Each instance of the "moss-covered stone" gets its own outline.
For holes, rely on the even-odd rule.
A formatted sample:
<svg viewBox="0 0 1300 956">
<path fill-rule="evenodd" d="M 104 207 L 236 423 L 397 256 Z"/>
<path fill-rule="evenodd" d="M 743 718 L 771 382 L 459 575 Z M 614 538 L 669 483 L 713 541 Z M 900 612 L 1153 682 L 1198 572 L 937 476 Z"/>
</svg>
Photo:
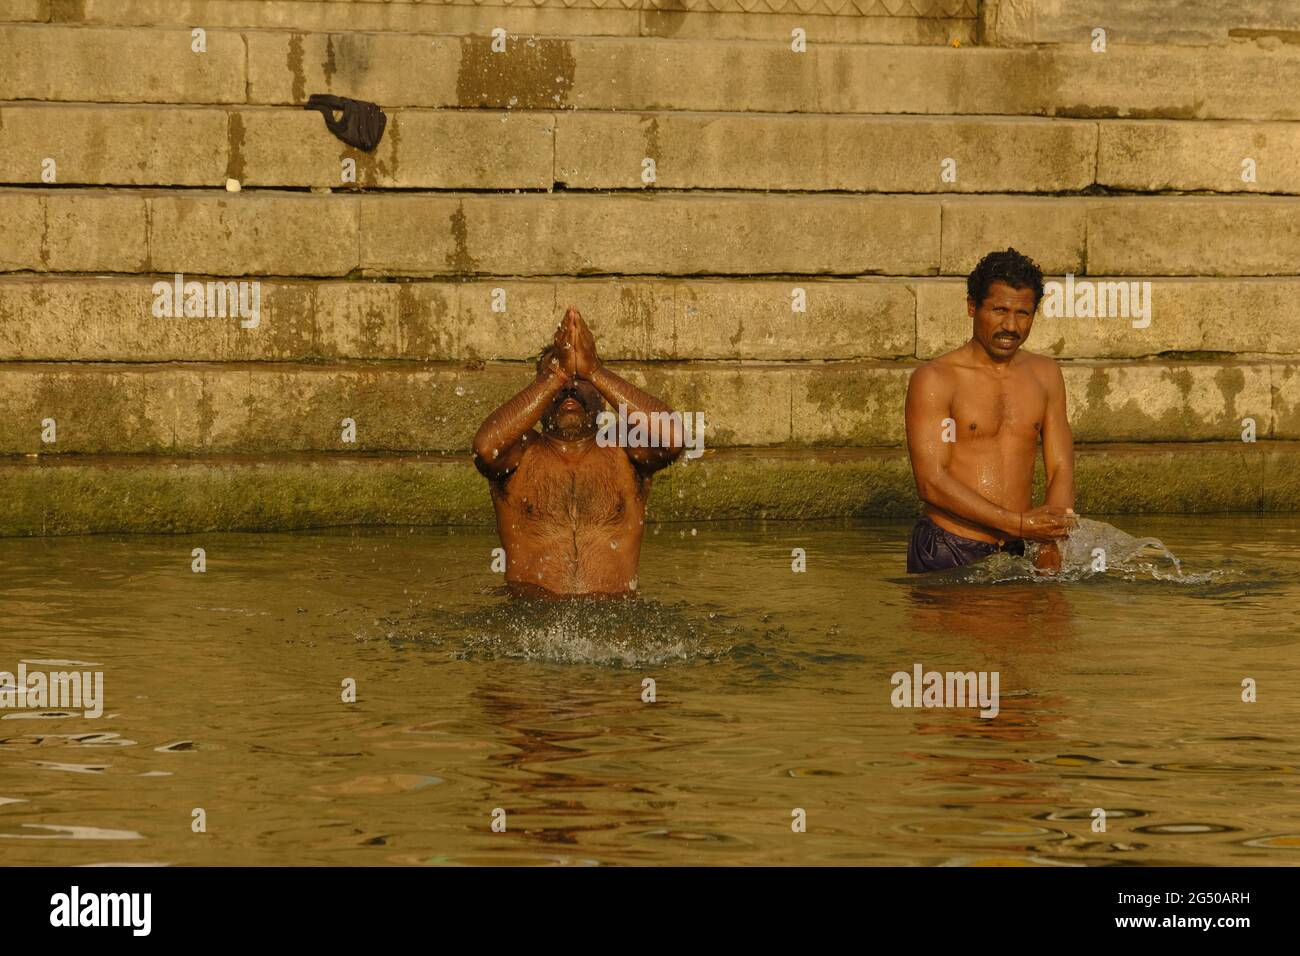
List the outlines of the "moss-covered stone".
<svg viewBox="0 0 1300 956">
<path fill-rule="evenodd" d="M 485 483 L 464 456 L 363 457 L 289 456 L 277 458 L 177 459 L 135 458 L 8 459 L 0 463 L 0 478 L 8 492 L 0 501 L 0 535 L 30 535 L 105 532 L 188 532 L 208 530 L 285 530 L 344 525 L 392 525 L 491 524 L 492 514 Z M 907 459 L 903 450 L 858 448 L 808 452 L 743 450 L 709 452 L 699 460 L 679 463 L 655 478 L 649 509 L 650 520 L 691 522 L 741 519 L 804 520 L 852 516 L 902 518 L 915 514 L 918 506 Z M 1300 442 L 1227 443 L 1112 445 L 1081 449 L 1077 461 L 1078 510 L 1082 513 L 1198 513 L 1295 510 L 1300 498 Z"/>
</svg>

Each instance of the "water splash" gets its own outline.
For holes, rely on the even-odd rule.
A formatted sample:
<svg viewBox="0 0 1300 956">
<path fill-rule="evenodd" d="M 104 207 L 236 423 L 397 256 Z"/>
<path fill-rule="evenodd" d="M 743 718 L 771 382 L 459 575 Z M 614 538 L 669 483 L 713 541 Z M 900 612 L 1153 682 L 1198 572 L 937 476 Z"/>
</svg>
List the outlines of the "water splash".
<svg viewBox="0 0 1300 956">
<path fill-rule="evenodd" d="M 1187 585 L 1201 585 L 1219 581 L 1230 574 L 1222 568 L 1198 573 L 1186 573 L 1179 558 L 1158 539 L 1151 537 L 1135 537 L 1105 522 L 1080 517 L 1076 528 L 1060 544 L 1061 566 L 1058 572 L 1038 570 L 1033 563 L 1040 546 L 1029 541 L 1024 557 L 1001 553 L 969 566 L 931 576 L 954 582 L 985 584 L 1032 581 L 1045 582 L 1070 582 L 1109 578 L 1119 578 L 1126 581 L 1156 581 Z"/>
<path fill-rule="evenodd" d="M 1104 569 L 1130 572 L 1149 573 L 1154 577 L 1171 576 L 1167 568 L 1172 565 L 1173 577 L 1182 577 L 1181 561 L 1159 540 L 1152 537 L 1137 538 L 1107 523 L 1080 517 L 1077 526 L 1060 547 L 1062 562 L 1061 573 L 1068 575 L 1100 573 L 1099 562 L 1104 561 Z"/>
<path fill-rule="evenodd" d="M 692 609 L 644 599 L 575 599 L 560 601 L 514 597 L 469 611 L 448 629 L 455 639 L 454 659 L 518 659 L 557 663 L 573 663 L 636 667 L 714 658 L 730 650 L 729 627 Z"/>
</svg>

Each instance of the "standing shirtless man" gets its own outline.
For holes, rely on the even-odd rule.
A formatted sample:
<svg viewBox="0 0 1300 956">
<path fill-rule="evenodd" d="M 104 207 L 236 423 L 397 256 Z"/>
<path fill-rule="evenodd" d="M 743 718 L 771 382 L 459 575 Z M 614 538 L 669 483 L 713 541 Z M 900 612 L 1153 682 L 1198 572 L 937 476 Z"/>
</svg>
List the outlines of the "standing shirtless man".
<svg viewBox="0 0 1300 956">
<path fill-rule="evenodd" d="M 987 254 L 967 279 L 967 308 L 974 327 L 968 343 L 917 368 L 911 376 L 906 401 L 906 425 L 909 457 L 924 513 L 912 530 L 907 563 L 908 572 L 936 571 L 972 563 L 1001 550 L 1023 555 L 1025 540 L 1042 543 L 1036 562 L 1043 569 L 1058 569 L 1061 561 L 1055 541 L 1066 536 L 1074 523 L 1073 447 L 1062 374 L 1051 358 L 1022 351 L 1043 293 L 1043 275 L 1035 263 L 1013 249 Z M 1041 437 L 1046 475 L 1045 504 L 1032 506 L 1033 463 Z"/>
<path fill-rule="evenodd" d="M 551 343 L 538 357 L 536 380 L 487 417 L 472 443 L 476 467 L 490 482 L 498 534 L 507 555 L 506 580 L 514 591 L 546 595 L 625 594 L 635 591 L 646 507 L 652 473 L 672 463 L 683 451 L 683 432 L 675 415 L 668 440 L 659 447 L 620 447 L 599 445 L 597 416 L 606 402 L 634 413 L 671 415 L 669 406 L 633 386 L 600 363 L 592 333 L 576 308 L 570 306 Z"/>
</svg>

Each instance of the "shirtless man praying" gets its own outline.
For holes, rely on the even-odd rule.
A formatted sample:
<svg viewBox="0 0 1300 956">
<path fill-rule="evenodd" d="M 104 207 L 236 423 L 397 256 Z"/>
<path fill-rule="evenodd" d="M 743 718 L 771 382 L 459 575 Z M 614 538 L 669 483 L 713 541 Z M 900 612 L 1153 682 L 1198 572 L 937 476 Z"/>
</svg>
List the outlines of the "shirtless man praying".
<svg viewBox="0 0 1300 956">
<path fill-rule="evenodd" d="M 999 551 L 1024 554 L 1026 540 L 1042 543 L 1035 564 L 1051 571 L 1061 566 L 1057 542 L 1074 526 L 1073 446 L 1062 374 L 1052 358 L 1022 351 L 1043 293 L 1043 276 L 1036 263 L 1012 249 L 985 255 L 967 279 L 967 309 L 974 326 L 969 342 L 917 368 L 910 378 L 906 401 L 906 426 L 909 455 L 923 514 L 912 530 L 907 559 L 908 572 L 938 571 L 972 563 Z M 1033 508 L 1032 489 L 1036 449 L 1041 437 L 1046 477 L 1045 503 Z"/>
<path fill-rule="evenodd" d="M 635 591 L 645 512 L 653 472 L 670 465 L 683 451 L 683 432 L 676 417 L 659 447 L 619 447 L 597 443 L 598 417 L 606 402 L 634 413 L 671 415 L 670 407 L 619 377 L 599 362 L 592 333 L 575 307 L 570 306 L 550 345 L 539 355 L 535 380 L 489 416 L 477 432 L 472 446 L 477 469 L 489 480 L 498 534 L 506 553 L 506 581 L 514 592 L 549 595 L 626 594 Z"/>
</svg>

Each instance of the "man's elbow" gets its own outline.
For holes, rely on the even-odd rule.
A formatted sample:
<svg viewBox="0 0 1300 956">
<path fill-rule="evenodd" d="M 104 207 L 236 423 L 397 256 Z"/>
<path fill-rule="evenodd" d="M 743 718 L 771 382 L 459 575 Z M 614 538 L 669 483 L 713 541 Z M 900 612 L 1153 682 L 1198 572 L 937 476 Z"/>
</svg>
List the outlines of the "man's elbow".
<svg viewBox="0 0 1300 956">
<path fill-rule="evenodd" d="M 629 455 L 637 466 L 644 471 L 652 473 L 667 467 L 674 463 L 681 455 L 684 449 L 681 445 L 675 448 L 665 444 L 658 447 L 640 449 L 638 453 Z"/>
<path fill-rule="evenodd" d="M 937 476 L 918 473 L 915 477 L 917 493 L 920 500 L 927 504 L 941 506 L 940 495 L 940 484 Z"/>
<path fill-rule="evenodd" d="M 488 458 L 485 454 L 482 448 L 475 444 L 472 450 L 472 461 L 476 468 L 484 477 L 493 478 L 495 475 Z"/>
<path fill-rule="evenodd" d="M 480 459 L 489 463 L 499 457 L 503 450 L 494 434 L 496 430 L 491 425 L 491 421 L 485 422 L 476 432 L 471 444 L 471 450 L 476 459 Z"/>
<path fill-rule="evenodd" d="M 686 450 L 689 443 L 694 448 L 696 443 L 687 439 L 694 436 L 694 432 L 688 437 L 685 417 L 671 410 L 664 414 L 668 426 L 660 431 L 658 448 L 654 449 L 660 466 L 664 467 L 676 461 Z M 702 441 L 702 428 L 699 432 Z"/>
<path fill-rule="evenodd" d="M 473 463 L 479 472 L 488 479 L 495 479 L 500 477 L 502 473 L 502 457 L 503 449 L 497 447 L 486 437 L 481 434 L 476 435 L 471 447 Z"/>
</svg>

